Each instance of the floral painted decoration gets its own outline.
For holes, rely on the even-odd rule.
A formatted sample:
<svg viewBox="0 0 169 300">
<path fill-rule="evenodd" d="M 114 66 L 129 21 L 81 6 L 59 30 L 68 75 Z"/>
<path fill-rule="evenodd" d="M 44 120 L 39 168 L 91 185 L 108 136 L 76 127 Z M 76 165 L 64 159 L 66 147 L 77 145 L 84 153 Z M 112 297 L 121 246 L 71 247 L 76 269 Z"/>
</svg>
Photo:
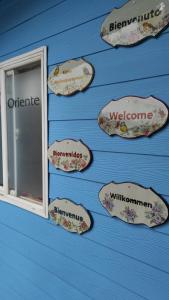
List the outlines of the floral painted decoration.
<svg viewBox="0 0 169 300">
<path fill-rule="evenodd" d="M 163 224 L 168 218 L 168 207 L 165 203 L 155 192 L 150 189 L 145 188 L 133 183 L 118 183 L 120 184 L 113 183 L 109 183 L 103 187 L 99 193 L 99 197 L 102 204 L 110 214 L 111 216 L 115 216 L 128 223 L 135 224 L 144 224 L 148 226 L 148 227 L 152 227 Z"/>
<path fill-rule="evenodd" d="M 91 221 L 90 216 L 83 206 L 79 205 L 78 205 L 67 199 L 55 199 L 49 206 L 49 215 L 51 220 L 56 224 L 62 226 L 65 230 L 76 233 L 81 234 L 87 231 L 91 228 Z"/>
<path fill-rule="evenodd" d="M 57 141 L 51 145 L 48 151 L 48 157 L 52 164 L 58 169 L 60 169 L 66 172 L 77 171 L 81 171 L 87 167 L 90 164 L 91 160 L 91 153 L 86 145 L 84 145 L 81 141 L 77 141 L 69 139 L 65 139 L 67 140 Z"/>
<path fill-rule="evenodd" d="M 92 65 L 88 62 L 83 59 L 78 59 L 74 60 L 70 60 L 54 68 L 51 72 L 48 79 L 48 85 L 51 90 L 56 94 L 67 96 L 74 94 L 75 92 L 82 91 L 90 84 L 94 76 L 94 69 Z"/>
</svg>

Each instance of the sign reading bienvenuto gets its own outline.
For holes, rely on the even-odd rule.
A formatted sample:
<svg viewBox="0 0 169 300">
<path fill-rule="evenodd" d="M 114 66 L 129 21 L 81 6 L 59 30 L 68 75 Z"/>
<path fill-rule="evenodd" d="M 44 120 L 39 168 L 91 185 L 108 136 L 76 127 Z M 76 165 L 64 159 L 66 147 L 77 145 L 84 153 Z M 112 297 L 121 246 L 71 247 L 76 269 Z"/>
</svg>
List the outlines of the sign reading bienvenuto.
<svg viewBox="0 0 169 300">
<path fill-rule="evenodd" d="M 91 226 L 91 221 L 90 217 L 88 213 L 82 205 L 78 205 L 67 199 L 55 199 L 49 206 L 49 215 L 52 221 L 56 224 L 62 226 L 65 230 L 76 233 L 81 234 L 89 230 Z"/>
<path fill-rule="evenodd" d="M 125 97 L 118 100 L 109 102 L 101 111 L 98 118 L 98 122 L 101 129 L 109 135 L 118 135 L 125 138 L 133 138 L 143 136 L 149 136 L 164 126 L 168 119 L 168 108 L 164 103 L 153 97 L 145 98 L 141 98 L 134 96 L 128 96 L 130 97 Z"/>
<path fill-rule="evenodd" d="M 136 44 L 138 42 L 146 38 L 151 36 L 155 36 L 167 26 L 169 22 L 169 1 L 167 0 L 159 1 L 161 0 L 130 0 L 123 6 L 117 9 L 115 8 L 107 17 L 102 25 L 101 30 L 101 36 L 105 41 L 113 46 L 122 45 L 124 46 Z"/>
<path fill-rule="evenodd" d="M 109 183 L 102 188 L 99 194 L 99 197 L 102 204 L 108 211 L 112 215 L 110 216 L 115 216 L 128 223 L 137 224 L 144 224 L 148 226 L 148 227 L 152 227 L 163 224 L 167 220 L 168 216 L 168 208 L 164 201 L 151 189 L 147 189 L 136 184 L 130 183 L 118 183 L 120 184 L 113 183 Z"/>
</svg>

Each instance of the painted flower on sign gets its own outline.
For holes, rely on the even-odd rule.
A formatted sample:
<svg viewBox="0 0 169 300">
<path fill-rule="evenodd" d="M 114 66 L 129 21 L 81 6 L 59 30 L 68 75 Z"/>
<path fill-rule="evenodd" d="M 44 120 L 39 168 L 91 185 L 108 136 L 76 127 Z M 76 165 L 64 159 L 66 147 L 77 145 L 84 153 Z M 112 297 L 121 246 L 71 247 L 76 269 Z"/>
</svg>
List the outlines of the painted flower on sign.
<svg viewBox="0 0 169 300">
<path fill-rule="evenodd" d="M 133 223 L 135 222 L 135 218 L 137 218 L 137 215 L 135 210 L 130 208 L 128 207 L 130 206 L 126 206 L 125 208 L 121 213 L 122 216 L 126 219 L 128 223 Z"/>
<path fill-rule="evenodd" d="M 164 214 L 164 207 L 160 204 L 156 202 L 150 211 L 145 211 L 146 218 L 149 219 L 151 224 L 160 225 L 158 224 L 164 223 L 165 219 Z"/>
<path fill-rule="evenodd" d="M 109 193 L 107 193 L 106 192 L 105 197 L 102 203 L 103 203 L 103 205 L 107 210 L 112 211 L 113 211 L 114 206 L 114 202 Z"/>
</svg>

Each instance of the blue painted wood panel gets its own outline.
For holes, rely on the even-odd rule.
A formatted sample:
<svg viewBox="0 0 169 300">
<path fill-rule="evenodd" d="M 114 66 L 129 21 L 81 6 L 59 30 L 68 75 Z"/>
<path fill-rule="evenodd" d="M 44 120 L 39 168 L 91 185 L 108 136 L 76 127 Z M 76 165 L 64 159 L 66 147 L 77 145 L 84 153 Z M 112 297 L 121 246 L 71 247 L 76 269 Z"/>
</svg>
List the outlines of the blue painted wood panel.
<svg viewBox="0 0 169 300">
<path fill-rule="evenodd" d="M 55 0 L 43 1 L 37 0 L 19 1 L 0 1 L 1 12 L 0 25 L 0 61 L 7 59 L 44 45 L 48 46 L 48 71 L 58 64 L 68 59 L 83 57 L 94 65 L 95 71 L 95 76 L 91 85 L 85 92 L 69 97 L 56 96 L 48 89 L 49 145 L 56 140 L 68 138 L 81 139 L 89 146 L 93 153 L 93 161 L 89 169 L 81 173 L 66 173 L 55 169 L 49 162 L 49 201 L 59 197 L 66 197 L 85 206 L 90 212 L 94 221 L 93 229 L 82 236 L 66 232 L 63 228 L 54 225 L 51 221 L 47 220 L 8 204 L 0 202 L 0 295 L 3 300 L 18 300 L 22 299 L 31 300 L 39 299 L 74 300 L 101 299 L 134 300 L 157 300 L 161 299 L 168 300 L 169 288 L 169 223 L 153 229 L 148 229 L 145 225 L 133 226 L 111 217 L 99 202 L 98 193 L 103 184 L 113 181 L 119 182 L 126 181 L 136 182 L 147 187 L 151 187 L 169 203 L 169 179 L 168 172 L 169 164 L 169 140 L 169 125 L 149 138 L 141 138 L 130 141 L 116 136 L 110 137 L 101 130 L 97 123 L 97 118 L 100 111 L 111 99 L 115 100 L 127 95 L 133 95 L 145 97 L 152 95 L 162 100 L 169 106 L 169 95 L 168 86 L 169 78 L 168 65 L 169 61 L 168 50 L 168 28 L 157 38 L 151 38 L 136 46 L 129 48 L 120 47 L 116 49 L 105 43 L 100 37 L 100 27 L 108 12 L 115 7 L 121 6 L 126 0 L 115 1 L 107 0 Z"/>
<path fill-rule="evenodd" d="M 75 178 L 79 178 L 87 180 L 99 182 L 100 180 L 105 183 L 113 181 L 118 182 L 135 182 L 144 186 L 151 187 L 159 192 L 159 193 L 169 195 L 169 182 L 168 173 L 169 157 L 144 156 L 137 155 L 135 154 L 131 155 L 123 153 L 115 153 L 95 151 L 93 154 L 93 161 L 91 167 L 83 172 L 76 172 L 71 175 Z M 57 170 L 51 163 L 49 169 L 50 173 L 59 174 L 65 175 L 65 171 Z"/>
<path fill-rule="evenodd" d="M 28 224 L 31 218 L 30 214 L 26 212 L 18 212 L 17 216 L 19 223 L 22 219 L 22 232 L 18 225 L 14 224 L 15 220 L 11 213 L 15 209 L 10 207 L 9 210 L 10 219 L 8 223 L 15 230 L 20 231 L 20 243 L 18 240 L 18 234 L 15 234 L 15 238 L 11 238 L 11 248 L 18 249 L 19 252 L 37 261 L 46 268 L 52 268 L 53 274 L 60 269 L 64 269 L 58 273 L 65 278 L 69 265 L 67 259 L 73 260 L 71 264 L 74 269 L 74 264 L 79 263 L 79 269 L 85 267 L 100 274 L 116 284 L 125 287 L 130 290 L 135 294 L 136 299 L 140 299 L 136 295 L 142 295 L 141 291 L 143 284 L 149 299 L 151 299 L 151 293 L 155 290 L 154 300 L 163 295 L 168 294 L 168 285 L 165 284 L 162 278 L 167 281 L 168 275 L 162 268 L 165 268 L 165 257 L 163 258 L 163 254 L 168 255 L 163 249 L 160 261 L 163 260 L 163 265 L 160 271 L 159 264 L 157 268 L 153 265 L 158 265 L 153 260 L 154 255 L 158 255 L 160 242 L 165 246 L 165 238 L 159 242 L 158 235 L 149 229 L 145 231 L 142 227 L 128 225 L 121 222 L 114 227 L 112 223 L 115 225 L 115 220 L 106 221 L 101 223 L 99 219 L 95 218 L 96 223 L 94 229 L 86 235 L 82 236 L 77 239 L 76 235 L 68 233 L 61 228 L 56 229 L 51 223 L 47 227 L 45 221 L 36 217 L 31 221 L 35 229 L 33 232 Z M 73 272 L 73 277 L 78 283 L 79 281 L 77 272 Z M 41 256 L 34 257 L 35 251 L 41 251 Z M 151 258 L 148 263 L 140 258 L 147 257 Z M 66 256 L 67 263 L 60 264 L 65 261 L 65 258 L 60 259 L 60 255 Z M 28 236 L 35 241 L 30 244 L 27 240 Z M 135 276 L 135 285 L 133 291 L 133 283 L 132 276 Z M 151 281 L 158 282 L 157 286 L 151 285 Z M 81 250 L 85 248 L 85 255 L 83 256 Z M 92 285 L 97 276 L 94 274 Z M 38 223 L 41 227 L 41 232 L 39 233 Z M 129 244 L 128 250 L 126 246 L 127 239 Z M 133 244 L 137 250 L 131 249 Z M 90 292 L 93 294 L 98 291 L 93 290 Z M 50 248 L 48 250 L 43 247 L 44 245 Z M 115 244 L 121 242 L 121 247 Z M 48 259 L 44 260 L 48 252 Z M 59 243 L 53 242 L 55 238 Z M 5 234 L 6 229 L 1 231 Z M 147 277 L 145 284 L 145 273 Z M 137 258 L 132 257 L 133 253 Z M 119 227 L 123 224 L 123 229 Z M 26 239 L 22 235 L 24 232 Z M 40 241 L 40 246 L 36 245 Z M 91 272 L 86 270 L 86 274 Z M 97 287 L 97 289 L 102 289 L 102 287 Z M 69 277 L 68 282 L 72 281 Z M 53 251 L 57 251 L 54 255 Z M 112 296 L 114 288 L 112 288 Z M 37 239 L 37 232 L 38 234 L 38 242 Z M 55 255 L 55 260 L 52 256 Z M 126 232 L 127 227 L 129 231 Z M 122 240 L 117 242 L 118 239 Z M 13 232 L 9 235 L 13 235 Z M 23 244 L 21 246 L 21 240 Z M 118 250 L 115 249 L 117 246 Z M 145 247 L 146 249 L 142 251 Z"/>
<path fill-rule="evenodd" d="M 6 1 L 4 0 L 5 1 L 0 1 L 0 15 L 1 17 L 0 22 L 1 26 L 0 31 L 0 35 L 4 34 L 8 31 L 13 30 L 13 28 L 17 27 L 44 13 L 48 10 L 51 10 L 65 0 L 54 0 L 42 1 L 30 0 L 29 2 L 25 0 Z M 15 9 L 15 15 L 14 13 L 13 9 L 14 11 Z M 8 22 L 5 21 L 8 20 Z"/>
</svg>

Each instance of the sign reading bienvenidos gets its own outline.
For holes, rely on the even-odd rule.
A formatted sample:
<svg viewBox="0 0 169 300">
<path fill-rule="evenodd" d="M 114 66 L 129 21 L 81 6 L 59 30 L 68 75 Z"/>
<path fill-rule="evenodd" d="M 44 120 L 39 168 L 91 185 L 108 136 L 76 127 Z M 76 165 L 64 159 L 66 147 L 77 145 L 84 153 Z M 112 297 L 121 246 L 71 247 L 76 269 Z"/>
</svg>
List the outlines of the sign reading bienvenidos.
<svg viewBox="0 0 169 300">
<path fill-rule="evenodd" d="M 118 135 L 125 138 L 133 138 L 141 136 L 149 136 L 164 126 L 167 121 L 168 117 L 168 109 L 164 103 L 160 101 L 153 97 L 145 98 L 141 98 L 133 96 L 128 96 L 130 97 L 125 97 L 118 100 L 109 102 L 101 111 L 98 118 L 98 122 L 100 127 L 109 135 Z"/>
<path fill-rule="evenodd" d="M 169 0 L 134 0 L 129 1 L 123 6 L 119 8 L 115 8 L 107 17 L 102 25 L 101 32 L 101 36 L 105 41 L 113 46 L 122 45 L 124 46 L 136 44 L 138 42 L 150 36 L 155 36 L 167 26 L 169 22 Z"/>
<path fill-rule="evenodd" d="M 57 168 L 62 170 L 66 172 L 75 171 L 81 171 L 87 167 L 91 161 L 91 153 L 87 146 L 80 141 L 78 141 L 70 139 L 66 139 L 61 141 L 57 141 L 53 144 L 52 144 L 48 150 L 48 157 L 52 164 Z"/>
<path fill-rule="evenodd" d="M 99 194 L 99 197 L 102 204 L 108 211 L 112 216 L 115 216 L 128 223 L 137 224 L 144 224 L 148 226 L 148 227 L 152 227 L 163 224 L 167 220 L 168 216 L 168 208 L 164 201 L 154 192 L 150 189 L 147 189 L 138 185 L 131 183 L 118 183 L 120 184 L 113 183 L 109 183 L 102 188 Z"/>
<path fill-rule="evenodd" d="M 93 78 L 94 74 L 94 70 L 93 66 L 83 59 L 75 59 L 77 60 L 73 60 L 67 61 L 53 69 L 49 76 L 48 81 L 48 85 L 51 90 L 56 94 L 68 96 L 73 94 L 78 91 L 83 91 L 91 82 Z"/>
<path fill-rule="evenodd" d="M 73 232 L 80 234 L 81 234 L 89 230 L 91 226 L 91 221 L 90 217 L 88 213 L 83 206 L 79 205 L 78 205 L 67 199 L 55 199 L 49 206 L 49 215 L 52 221 L 58 225 L 62 226 L 62 227 L 68 231 Z"/>
</svg>

